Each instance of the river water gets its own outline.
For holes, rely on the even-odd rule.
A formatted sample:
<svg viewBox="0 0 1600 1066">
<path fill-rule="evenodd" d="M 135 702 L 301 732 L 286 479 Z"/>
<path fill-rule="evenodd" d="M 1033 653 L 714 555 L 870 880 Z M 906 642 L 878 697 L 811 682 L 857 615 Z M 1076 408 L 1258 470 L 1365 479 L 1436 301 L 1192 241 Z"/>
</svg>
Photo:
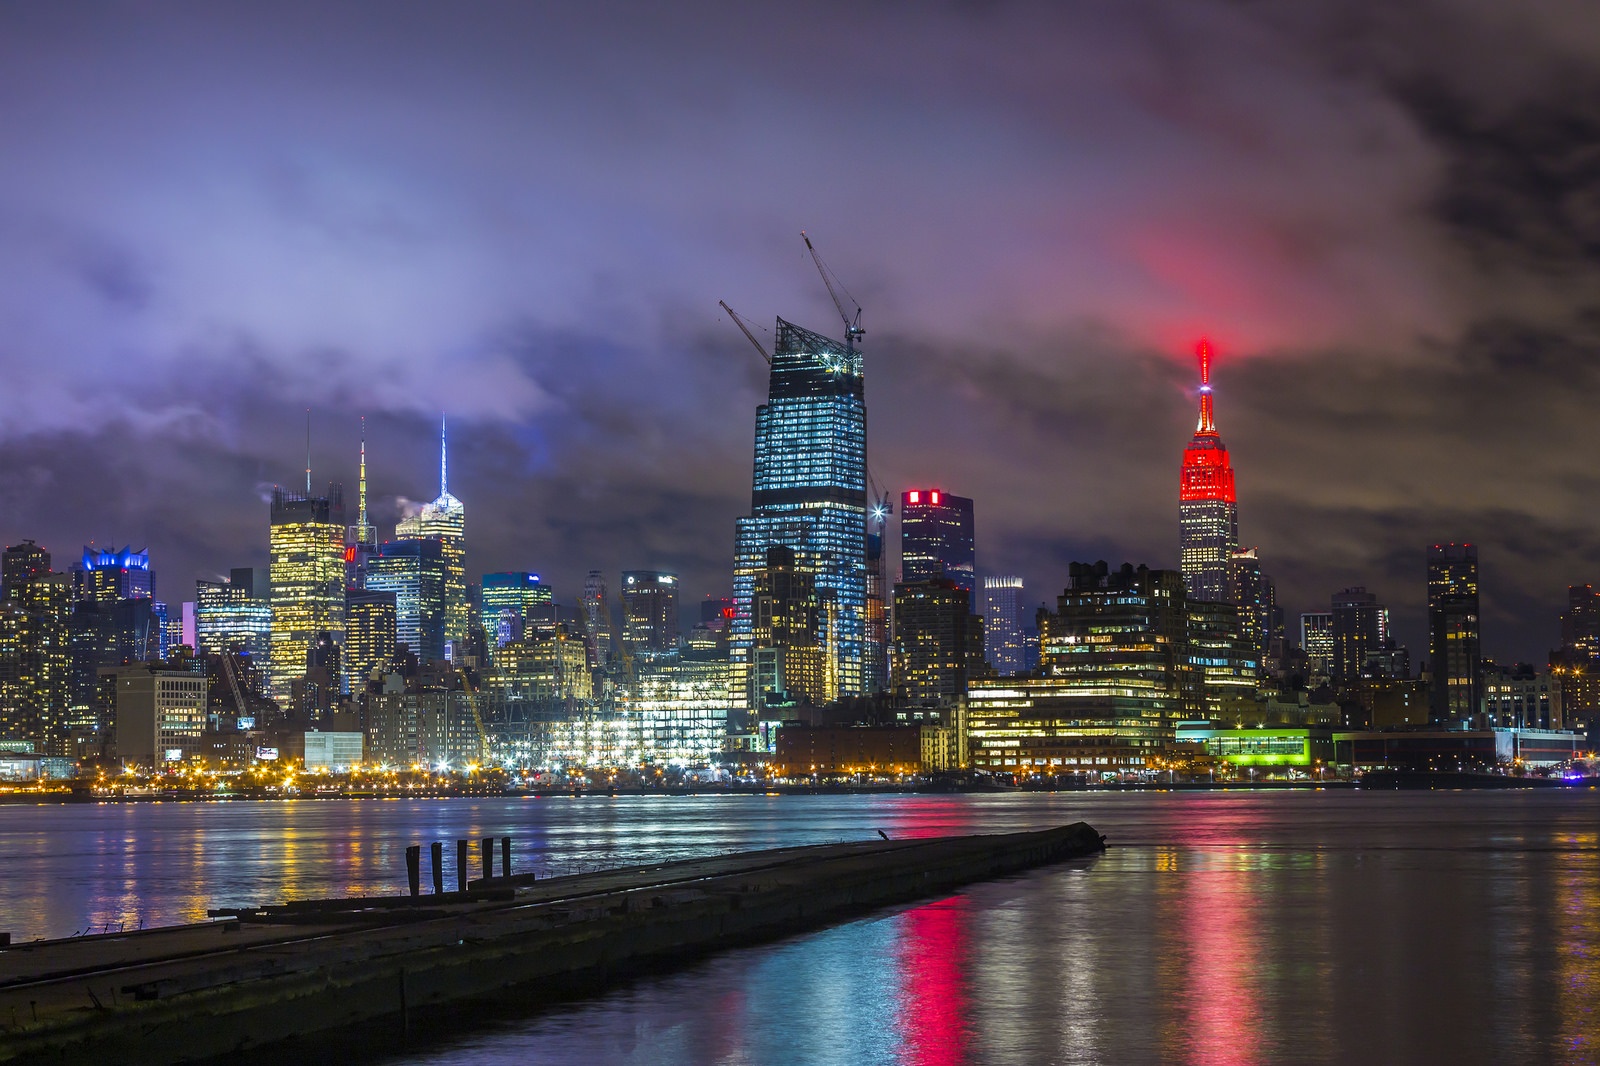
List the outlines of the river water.
<svg viewBox="0 0 1600 1066">
<path fill-rule="evenodd" d="M 1037 828 L 1084 818 L 1110 838 L 1106 855 L 972 887 L 951 896 L 763 946 L 724 953 L 677 972 L 640 979 L 590 1000 L 490 1023 L 474 1033 L 382 1058 L 385 1064 L 697 1064 L 1220 1063 L 1589 1063 L 1600 1061 L 1600 792 L 1216 792 L 1210 793 L 480 799 L 0 807 L 0 926 L 16 939 L 202 918 L 207 907 L 402 888 L 406 844 L 511 834 L 516 868 L 551 872 L 802 842 Z"/>
</svg>

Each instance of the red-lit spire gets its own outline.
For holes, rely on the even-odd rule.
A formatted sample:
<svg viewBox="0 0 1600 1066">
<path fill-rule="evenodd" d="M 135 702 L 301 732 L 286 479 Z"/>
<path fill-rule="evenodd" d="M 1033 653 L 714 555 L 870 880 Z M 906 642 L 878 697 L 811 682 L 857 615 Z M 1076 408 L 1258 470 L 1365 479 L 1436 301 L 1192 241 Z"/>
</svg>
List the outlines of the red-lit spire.
<svg viewBox="0 0 1600 1066">
<path fill-rule="evenodd" d="M 1180 501 L 1218 500 L 1233 503 L 1235 499 L 1234 477 L 1226 447 L 1222 444 L 1214 419 L 1212 390 L 1209 378 L 1213 353 L 1207 340 L 1202 339 L 1197 347 L 1201 375 L 1199 420 L 1194 438 L 1185 452 L 1180 485 Z"/>
<path fill-rule="evenodd" d="M 1212 353 L 1208 340 L 1203 339 L 1198 343 L 1197 352 L 1201 373 L 1200 396 L 1200 413 L 1196 433 L 1201 434 L 1216 434 L 1217 430 L 1214 419 L 1212 392 L 1209 377 Z"/>
</svg>

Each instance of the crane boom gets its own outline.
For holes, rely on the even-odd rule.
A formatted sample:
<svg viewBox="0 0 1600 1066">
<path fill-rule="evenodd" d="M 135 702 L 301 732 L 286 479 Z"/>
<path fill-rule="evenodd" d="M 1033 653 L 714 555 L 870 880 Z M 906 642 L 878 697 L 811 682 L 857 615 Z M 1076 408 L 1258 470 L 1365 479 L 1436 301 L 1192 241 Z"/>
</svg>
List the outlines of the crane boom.
<svg viewBox="0 0 1600 1066">
<path fill-rule="evenodd" d="M 723 301 L 719 301 L 719 305 L 740 329 L 770 366 L 772 362 L 772 357 L 745 322 L 736 312 Z"/>
<path fill-rule="evenodd" d="M 805 232 L 801 231 L 802 237 L 811 256 L 845 326 L 847 347 L 853 348 L 856 340 L 864 337 L 865 330 L 860 327 L 861 307 L 829 270 L 812 244 Z M 840 297 L 840 291 L 855 305 L 855 313 L 853 318 L 846 310 L 846 305 Z"/>
</svg>

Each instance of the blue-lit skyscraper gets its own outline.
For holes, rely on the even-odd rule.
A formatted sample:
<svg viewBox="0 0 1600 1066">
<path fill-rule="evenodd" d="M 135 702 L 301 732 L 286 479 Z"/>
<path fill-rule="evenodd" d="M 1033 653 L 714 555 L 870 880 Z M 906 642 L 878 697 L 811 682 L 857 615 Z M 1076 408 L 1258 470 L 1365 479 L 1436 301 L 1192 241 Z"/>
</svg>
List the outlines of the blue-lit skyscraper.
<svg viewBox="0 0 1600 1066">
<path fill-rule="evenodd" d="M 765 567 L 768 548 L 778 544 L 794 550 L 797 567 L 812 574 L 819 601 L 819 638 L 825 650 L 824 691 L 828 697 L 865 692 L 867 566 L 866 561 L 866 425 L 862 356 L 852 347 L 778 319 L 767 403 L 758 408 L 755 439 L 752 514 L 737 521 L 732 647 L 735 658 L 746 661 L 752 638 L 752 601 L 756 573 Z"/>
</svg>

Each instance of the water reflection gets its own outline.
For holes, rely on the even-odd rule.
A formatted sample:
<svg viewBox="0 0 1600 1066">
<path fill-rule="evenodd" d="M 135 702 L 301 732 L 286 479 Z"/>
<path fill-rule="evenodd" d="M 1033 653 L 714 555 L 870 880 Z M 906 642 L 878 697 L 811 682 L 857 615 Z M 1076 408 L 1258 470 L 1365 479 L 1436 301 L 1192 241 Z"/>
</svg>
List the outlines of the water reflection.
<svg viewBox="0 0 1600 1066">
<path fill-rule="evenodd" d="M 0 930 L 70 933 L 93 923 L 180 921 L 219 904 L 398 889 L 406 844 L 511 834 L 519 867 L 549 871 L 804 842 L 1026 829 L 1087 818 L 1113 841 L 1106 856 L 972 887 L 954 896 L 774 944 L 720 955 L 693 967 L 394 1059 L 395 1063 L 935 1064 L 1593 1062 L 1600 1058 L 1600 794 L 1235 794 L 377 801 L 0 809 Z"/>
</svg>

